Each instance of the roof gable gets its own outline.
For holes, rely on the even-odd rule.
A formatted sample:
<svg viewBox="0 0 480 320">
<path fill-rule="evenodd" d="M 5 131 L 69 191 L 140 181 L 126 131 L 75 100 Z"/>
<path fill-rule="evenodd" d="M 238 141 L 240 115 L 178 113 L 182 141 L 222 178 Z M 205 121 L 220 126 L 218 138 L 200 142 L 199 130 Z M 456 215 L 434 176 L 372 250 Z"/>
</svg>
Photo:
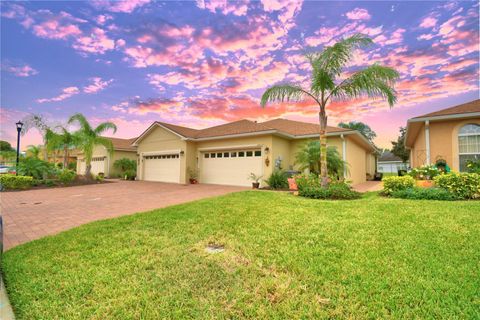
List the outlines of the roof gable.
<svg viewBox="0 0 480 320">
<path fill-rule="evenodd" d="M 462 114 L 466 114 L 471 113 L 480 112 L 480 99 L 478 99 L 463 104 L 448 108 L 422 115 L 423 116 L 418 116 L 412 119 L 431 117 L 442 116 L 444 116 Z"/>
</svg>

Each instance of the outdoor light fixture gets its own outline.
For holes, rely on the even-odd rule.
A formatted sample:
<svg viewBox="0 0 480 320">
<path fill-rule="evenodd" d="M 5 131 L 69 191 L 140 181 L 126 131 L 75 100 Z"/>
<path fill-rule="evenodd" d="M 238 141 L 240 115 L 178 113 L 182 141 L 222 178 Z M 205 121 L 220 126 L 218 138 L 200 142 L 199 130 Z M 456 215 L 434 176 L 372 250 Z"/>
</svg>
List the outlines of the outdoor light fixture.
<svg viewBox="0 0 480 320">
<path fill-rule="evenodd" d="M 266 147 L 265 150 L 265 154 L 268 155 L 270 150 L 269 151 L 269 147 Z"/>
<path fill-rule="evenodd" d="M 180 152 L 181 157 L 182 156 L 186 153 L 182 150 Z"/>
<path fill-rule="evenodd" d="M 19 156 L 20 148 L 20 134 L 24 124 L 20 121 L 19 120 L 16 124 L 17 132 L 17 142 L 16 159 L 16 167 L 15 174 L 18 175 Z"/>
</svg>

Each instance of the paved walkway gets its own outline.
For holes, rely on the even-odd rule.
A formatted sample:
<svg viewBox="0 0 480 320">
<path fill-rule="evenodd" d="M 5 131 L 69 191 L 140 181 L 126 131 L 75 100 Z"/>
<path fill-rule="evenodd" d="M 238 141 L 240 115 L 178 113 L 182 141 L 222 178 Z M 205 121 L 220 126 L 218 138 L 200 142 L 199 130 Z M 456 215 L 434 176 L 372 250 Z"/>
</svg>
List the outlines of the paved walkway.
<svg viewBox="0 0 480 320">
<path fill-rule="evenodd" d="M 106 219 L 164 207 L 172 205 L 248 189 L 244 187 L 240 187 L 200 184 L 196 185 L 185 185 L 139 181 L 126 181 L 119 180 L 109 183 L 103 184 L 62 188 L 43 189 L 13 192 L 4 192 L 0 193 L 4 228 L 4 251 L 20 244 L 49 235 L 55 234 L 92 221 Z"/>
<path fill-rule="evenodd" d="M 366 182 L 358 184 L 353 186 L 353 189 L 359 192 L 366 192 L 375 191 L 379 191 L 383 189 L 383 185 L 381 181 L 366 181 Z"/>
</svg>

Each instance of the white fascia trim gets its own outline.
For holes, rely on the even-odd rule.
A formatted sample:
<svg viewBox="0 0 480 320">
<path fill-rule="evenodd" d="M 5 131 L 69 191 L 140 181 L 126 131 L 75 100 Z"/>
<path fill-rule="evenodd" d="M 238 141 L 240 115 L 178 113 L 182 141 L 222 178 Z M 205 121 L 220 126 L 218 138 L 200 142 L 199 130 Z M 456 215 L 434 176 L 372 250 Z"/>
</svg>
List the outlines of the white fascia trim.
<svg viewBox="0 0 480 320">
<path fill-rule="evenodd" d="M 465 118 L 469 118 L 480 117 L 480 112 L 474 112 L 470 113 L 466 113 L 449 115 L 432 116 L 430 117 L 413 118 L 408 120 L 407 123 L 420 122 L 430 121 L 443 120 L 454 119 Z"/>
<path fill-rule="evenodd" d="M 277 133 L 277 130 L 267 130 L 265 131 L 256 132 L 248 133 L 236 134 L 221 136 L 216 136 L 203 138 L 199 138 L 187 139 L 185 140 L 198 141 L 203 141 L 214 140 L 227 139 L 241 137 L 253 136 L 269 134 Z"/>
<path fill-rule="evenodd" d="M 146 135 L 157 126 L 158 126 L 176 135 L 182 139 L 184 140 L 188 140 L 188 138 L 183 136 L 172 130 L 168 128 L 157 122 L 155 122 L 141 134 L 132 144 L 132 146 L 138 146 L 138 144 L 144 137 Z"/>
<path fill-rule="evenodd" d="M 201 152 L 209 151 L 222 150 L 228 150 L 243 149 L 247 149 L 260 148 L 263 146 L 260 144 L 251 144 L 249 145 L 235 145 L 220 147 L 215 147 L 199 148 L 198 151 Z"/>
<path fill-rule="evenodd" d="M 143 152 L 140 154 L 143 158 L 143 156 L 156 155 L 173 154 L 180 154 L 181 150 L 180 149 L 177 149 L 173 150 L 167 150 L 157 151 Z"/>
<path fill-rule="evenodd" d="M 430 145 L 430 124 L 429 120 L 426 120 L 425 123 L 425 131 L 426 157 L 427 165 L 429 165 L 431 164 Z"/>
</svg>

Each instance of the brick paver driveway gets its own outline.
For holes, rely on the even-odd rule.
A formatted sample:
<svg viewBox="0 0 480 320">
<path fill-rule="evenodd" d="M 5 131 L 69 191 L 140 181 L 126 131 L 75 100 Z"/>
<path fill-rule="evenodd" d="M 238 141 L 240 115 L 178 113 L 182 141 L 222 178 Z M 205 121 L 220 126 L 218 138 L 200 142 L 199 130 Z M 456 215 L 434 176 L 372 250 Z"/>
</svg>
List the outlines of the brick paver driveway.
<svg viewBox="0 0 480 320">
<path fill-rule="evenodd" d="M 213 196 L 221 195 L 247 189 L 242 187 L 211 185 L 184 185 L 138 181 L 114 181 L 106 184 L 12 192 L 2 192 L 1 197 L 1 204 L 4 223 L 4 249 L 8 249 L 19 244 L 63 231 L 92 221 L 121 216 Z"/>
</svg>

